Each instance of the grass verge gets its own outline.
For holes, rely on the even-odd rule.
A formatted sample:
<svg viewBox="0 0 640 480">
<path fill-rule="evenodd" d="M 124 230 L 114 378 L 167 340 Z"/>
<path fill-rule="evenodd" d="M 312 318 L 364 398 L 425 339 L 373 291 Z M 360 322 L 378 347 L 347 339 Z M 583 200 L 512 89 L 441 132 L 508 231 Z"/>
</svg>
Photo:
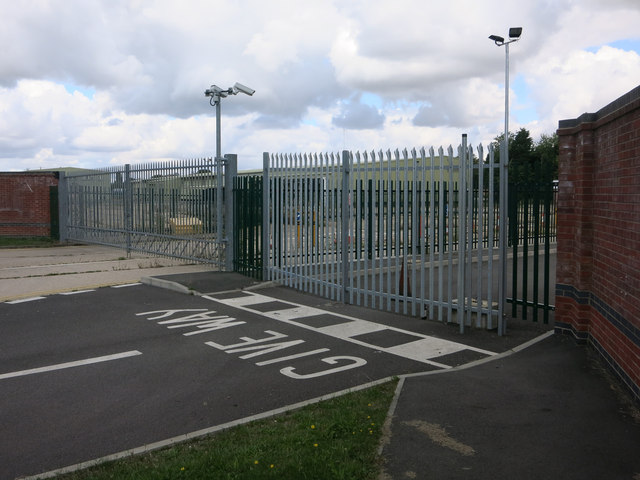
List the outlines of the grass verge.
<svg viewBox="0 0 640 480">
<path fill-rule="evenodd" d="M 49 247 L 58 244 L 58 241 L 49 237 L 4 237 L 0 236 L 0 248 L 15 247 Z"/>
<path fill-rule="evenodd" d="M 382 434 L 382 429 L 397 383 L 393 381 L 367 389 L 315 404 L 274 417 L 235 427 L 208 437 L 130 458 L 107 463 L 58 477 L 59 480 L 104 479 L 280 479 L 344 479 L 357 480 L 376 479 L 380 469 L 380 460 L 376 453 Z"/>
</svg>

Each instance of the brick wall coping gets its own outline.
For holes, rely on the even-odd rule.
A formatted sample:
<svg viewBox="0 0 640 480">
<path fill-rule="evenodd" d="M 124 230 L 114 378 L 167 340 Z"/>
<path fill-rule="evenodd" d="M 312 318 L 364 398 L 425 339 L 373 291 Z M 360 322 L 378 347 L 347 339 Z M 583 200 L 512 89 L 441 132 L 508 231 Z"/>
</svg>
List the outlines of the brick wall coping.
<svg viewBox="0 0 640 480">
<path fill-rule="evenodd" d="M 30 171 L 22 171 L 0 172 L 0 176 L 44 176 L 42 175 L 48 176 L 52 175 L 56 178 L 59 178 L 59 171 L 55 170 L 34 170 Z"/>
</svg>

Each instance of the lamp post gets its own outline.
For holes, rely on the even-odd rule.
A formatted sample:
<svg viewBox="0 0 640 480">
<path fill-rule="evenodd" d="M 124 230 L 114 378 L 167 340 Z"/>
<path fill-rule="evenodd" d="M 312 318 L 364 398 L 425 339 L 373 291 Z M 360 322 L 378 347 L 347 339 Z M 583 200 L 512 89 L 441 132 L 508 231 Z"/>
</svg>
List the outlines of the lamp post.
<svg viewBox="0 0 640 480">
<path fill-rule="evenodd" d="M 501 278 L 499 287 L 498 324 L 498 334 L 503 336 L 506 332 L 506 326 L 504 318 L 504 308 L 506 300 L 506 291 L 507 271 L 506 258 L 508 221 L 507 214 L 508 188 L 508 172 L 509 154 L 508 150 L 509 128 L 509 44 L 519 40 L 522 32 L 522 27 L 511 27 L 509 30 L 509 41 L 498 35 L 492 35 L 487 38 L 494 41 L 497 46 L 505 46 L 505 114 L 503 148 L 500 168 L 503 169 L 500 176 L 500 217 L 503 222 L 500 229 L 500 257 L 502 258 L 501 271 Z"/>
</svg>

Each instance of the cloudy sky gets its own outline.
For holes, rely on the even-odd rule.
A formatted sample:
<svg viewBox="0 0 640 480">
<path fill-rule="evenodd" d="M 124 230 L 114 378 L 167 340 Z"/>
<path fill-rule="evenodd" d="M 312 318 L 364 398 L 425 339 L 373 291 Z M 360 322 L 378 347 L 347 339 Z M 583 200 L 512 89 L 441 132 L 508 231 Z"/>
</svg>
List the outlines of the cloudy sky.
<svg viewBox="0 0 640 480">
<path fill-rule="evenodd" d="M 525 126 L 535 139 L 555 131 L 559 120 L 597 110 L 640 84 L 640 0 L 519 0 L 510 2 L 489 0 L 71 0 L 0 0 L 0 42 L 4 47 L 0 57 L 0 171 L 47 169 L 66 166 L 94 167 L 210 156 L 215 153 L 215 111 L 203 93 L 212 83 L 226 89 L 238 81 L 257 90 L 253 98 L 242 94 L 222 100 L 222 152 L 238 154 L 240 170 L 261 167 L 262 152 L 317 152 L 449 146 L 467 132 L 471 144 L 488 143 L 504 129 L 504 51 L 487 38 L 491 33 L 506 37 L 510 26 L 523 26 L 522 39 L 510 46 L 511 80 L 511 132 Z"/>
</svg>

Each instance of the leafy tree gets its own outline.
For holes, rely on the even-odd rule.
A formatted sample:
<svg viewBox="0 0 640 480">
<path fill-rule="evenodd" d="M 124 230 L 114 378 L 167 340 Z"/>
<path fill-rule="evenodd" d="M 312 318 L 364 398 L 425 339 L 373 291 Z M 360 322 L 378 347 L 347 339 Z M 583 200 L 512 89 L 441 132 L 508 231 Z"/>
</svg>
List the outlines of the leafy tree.
<svg viewBox="0 0 640 480">
<path fill-rule="evenodd" d="M 538 142 L 534 143 L 527 129 L 522 128 L 516 133 L 509 132 L 509 180 L 513 183 L 531 183 L 550 182 L 557 177 L 559 147 L 557 134 L 547 135 L 543 134 Z M 495 160 L 500 163 L 500 150 L 505 134 L 501 134 L 492 141 L 495 152 Z"/>
<path fill-rule="evenodd" d="M 550 135 L 543 134 L 534 148 L 535 155 L 539 160 L 541 167 L 542 174 L 544 179 L 549 179 L 553 180 L 558 178 L 558 167 L 559 145 L 559 141 L 557 133 Z"/>
</svg>

